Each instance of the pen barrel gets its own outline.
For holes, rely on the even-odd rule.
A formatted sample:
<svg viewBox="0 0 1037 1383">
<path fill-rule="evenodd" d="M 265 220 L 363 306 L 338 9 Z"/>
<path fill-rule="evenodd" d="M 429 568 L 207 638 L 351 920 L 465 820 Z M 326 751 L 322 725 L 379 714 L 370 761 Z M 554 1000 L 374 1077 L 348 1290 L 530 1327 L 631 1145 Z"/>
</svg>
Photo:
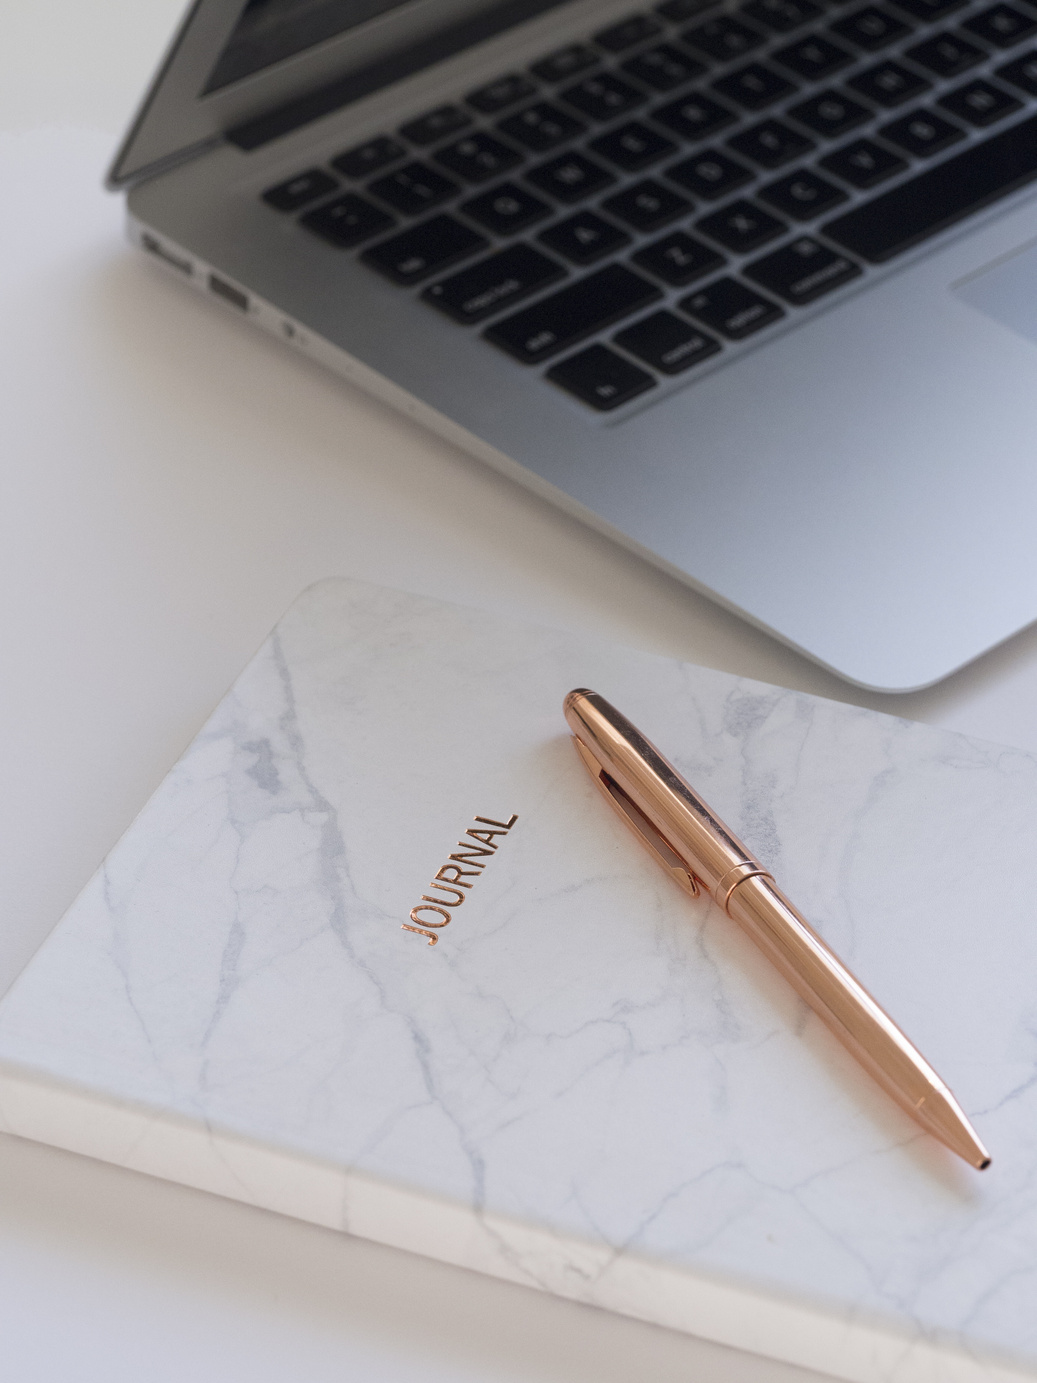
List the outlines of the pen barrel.
<svg viewBox="0 0 1037 1383">
<path fill-rule="evenodd" d="M 645 846 L 682 886 L 695 893 L 700 884 L 755 943 L 874 1080 L 924 1128 L 978 1169 L 988 1166 L 991 1159 L 948 1088 L 892 1020 L 777 887 L 772 877 L 649 741 L 605 699 L 586 689 L 575 689 L 565 698 L 565 715 L 586 765 Z"/>
<path fill-rule="evenodd" d="M 723 905 L 723 900 L 742 877 L 764 871 L 760 863 L 636 727 L 598 694 L 579 688 L 566 696 L 564 709 L 567 722 L 579 741 L 583 742 L 602 771 L 617 782 L 642 813 L 679 856 L 688 861 L 696 879 Z"/>
<path fill-rule="evenodd" d="M 769 878 L 754 876 L 736 885 L 729 898 L 726 910 L 870 1075 L 912 1116 L 919 1119 L 924 1101 L 954 1101 L 949 1090 L 893 1021 Z"/>
</svg>

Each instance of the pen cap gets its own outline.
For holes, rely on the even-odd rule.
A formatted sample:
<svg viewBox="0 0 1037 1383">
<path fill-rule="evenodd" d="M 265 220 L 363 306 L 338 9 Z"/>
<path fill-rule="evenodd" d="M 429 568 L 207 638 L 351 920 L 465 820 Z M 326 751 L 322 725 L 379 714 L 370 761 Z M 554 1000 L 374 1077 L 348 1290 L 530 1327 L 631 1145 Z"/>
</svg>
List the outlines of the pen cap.
<svg viewBox="0 0 1037 1383">
<path fill-rule="evenodd" d="M 767 872 L 642 733 L 604 698 L 587 688 L 570 691 L 563 704 L 566 721 L 585 752 L 607 779 L 611 779 L 630 799 L 720 905 L 725 907 L 733 888 L 745 878 Z"/>
</svg>

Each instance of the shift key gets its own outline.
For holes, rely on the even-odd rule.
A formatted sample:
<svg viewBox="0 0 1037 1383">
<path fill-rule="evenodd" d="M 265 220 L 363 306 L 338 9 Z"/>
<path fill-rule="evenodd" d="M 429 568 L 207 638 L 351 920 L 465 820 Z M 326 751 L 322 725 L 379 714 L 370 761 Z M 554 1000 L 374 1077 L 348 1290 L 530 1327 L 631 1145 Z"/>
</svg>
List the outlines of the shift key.
<svg viewBox="0 0 1037 1383">
<path fill-rule="evenodd" d="M 485 334 L 488 339 L 523 362 L 532 364 L 551 356 L 661 297 L 661 290 L 625 267 L 613 264 L 492 325 Z"/>
</svg>

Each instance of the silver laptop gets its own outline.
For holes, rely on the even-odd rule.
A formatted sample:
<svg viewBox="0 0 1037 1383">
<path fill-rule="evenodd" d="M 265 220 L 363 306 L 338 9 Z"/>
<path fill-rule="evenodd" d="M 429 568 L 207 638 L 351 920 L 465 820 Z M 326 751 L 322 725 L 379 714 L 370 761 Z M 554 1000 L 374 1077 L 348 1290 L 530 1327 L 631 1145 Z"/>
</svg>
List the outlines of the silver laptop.
<svg viewBox="0 0 1037 1383">
<path fill-rule="evenodd" d="M 641 10 L 600 0 L 198 0 L 189 11 L 110 173 L 112 186 L 128 186 L 131 238 L 194 287 L 436 430 L 847 679 L 871 688 L 905 690 L 935 682 L 1037 617 L 1037 0 L 664 0 Z"/>
</svg>

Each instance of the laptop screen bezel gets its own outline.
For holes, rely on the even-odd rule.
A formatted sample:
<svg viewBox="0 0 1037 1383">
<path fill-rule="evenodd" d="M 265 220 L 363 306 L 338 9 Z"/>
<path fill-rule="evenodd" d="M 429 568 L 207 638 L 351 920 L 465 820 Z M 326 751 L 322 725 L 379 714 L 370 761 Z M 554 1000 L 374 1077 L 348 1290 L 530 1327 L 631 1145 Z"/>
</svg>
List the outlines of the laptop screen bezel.
<svg viewBox="0 0 1037 1383">
<path fill-rule="evenodd" d="M 358 89 L 355 99 L 387 83 L 392 67 L 390 56 L 454 25 L 459 34 L 468 22 L 499 11 L 503 21 L 488 32 L 498 32 L 568 1 L 555 0 L 417 0 L 340 33 L 206 94 L 205 89 L 217 60 L 237 27 L 246 0 L 193 0 L 118 151 L 106 181 L 109 187 L 120 188 L 157 174 L 222 142 L 230 130 L 261 125 L 272 112 L 303 110 L 314 95 L 327 91 L 333 96 L 349 73 L 371 74 L 365 89 Z M 431 62 L 443 55 L 433 51 Z"/>
</svg>

